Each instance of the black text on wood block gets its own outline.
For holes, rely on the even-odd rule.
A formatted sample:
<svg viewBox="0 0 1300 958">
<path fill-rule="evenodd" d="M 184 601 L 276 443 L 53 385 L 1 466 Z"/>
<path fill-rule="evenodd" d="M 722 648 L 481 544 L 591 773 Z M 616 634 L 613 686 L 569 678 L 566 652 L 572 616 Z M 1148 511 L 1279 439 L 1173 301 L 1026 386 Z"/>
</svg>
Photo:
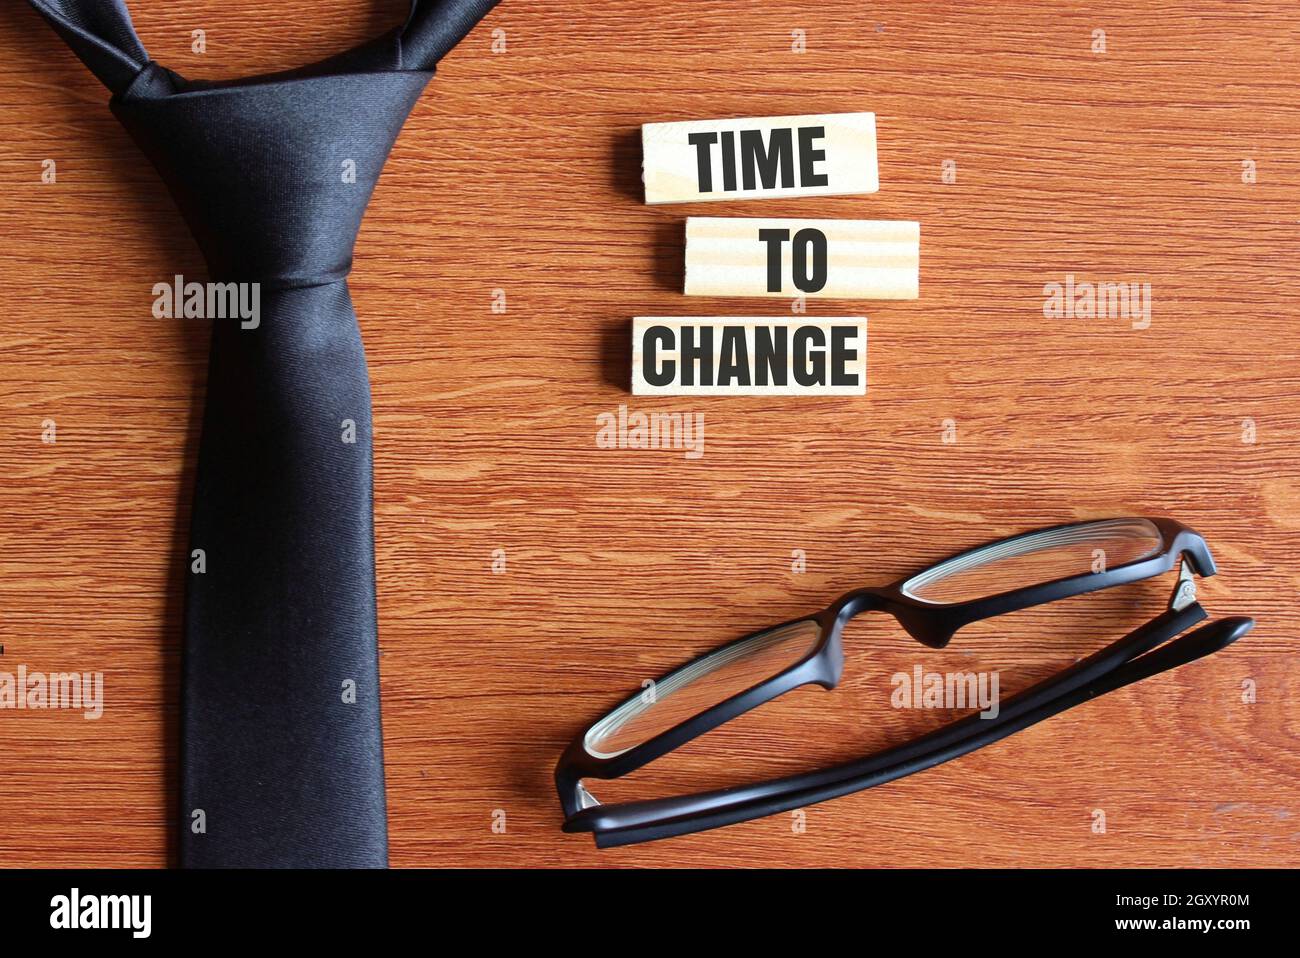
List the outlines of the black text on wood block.
<svg viewBox="0 0 1300 958">
<path fill-rule="evenodd" d="M 633 320 L 632 387 L 634 395 L 863 395 L 866 391 L 867 318 L 863 317 L 638 317 Z"/>
<path fill-rule="evenodd" d="M 685 291 L 686 295 L 876 299 L 916 299 L 919 294 L 919 222 L 907 221 L 826 220 L 690 217 L 687 222 Z"/>
<path fill-rule="evenodd" d="M 754 198 L 837 195 L 872 193 L 879 189 L 873 112 L 715 120 L 643 124 L 642 131 L 645 198 L 648 204 Z"/>
</svg>

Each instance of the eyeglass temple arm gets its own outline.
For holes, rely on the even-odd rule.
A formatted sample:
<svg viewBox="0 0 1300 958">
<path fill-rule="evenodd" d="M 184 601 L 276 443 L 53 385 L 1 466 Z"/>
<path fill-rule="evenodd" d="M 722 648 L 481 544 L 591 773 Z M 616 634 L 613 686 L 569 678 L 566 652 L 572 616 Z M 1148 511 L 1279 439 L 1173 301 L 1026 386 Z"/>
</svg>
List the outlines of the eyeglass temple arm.
<svg viewBox="0 0 1300 958">
<path fill-rule="evenodd" d="M 1208 616 L 1201 606 L 1194 603 L 1178 610 L 1173 608 L 1107 648 L 1007 700 L 998 718 L 989 721 L 974 714 L 919 738 L 835 769 L 757 786 L 686 797 L 603 807 L 610 819 L 623 818 L 627 824 L 601 827 L 598 816 L 593 814 L 597 845 L 606 847 L 664 838 L 726 825 L 835 798 L 904 777 L 972 752 L 1097 696 L 1215 652 L 1246 634 L 1254 624 L 1250 618 L 1236 617 L 1216 621 L 1154 652 L 1150 651 Z"/>
</svg>

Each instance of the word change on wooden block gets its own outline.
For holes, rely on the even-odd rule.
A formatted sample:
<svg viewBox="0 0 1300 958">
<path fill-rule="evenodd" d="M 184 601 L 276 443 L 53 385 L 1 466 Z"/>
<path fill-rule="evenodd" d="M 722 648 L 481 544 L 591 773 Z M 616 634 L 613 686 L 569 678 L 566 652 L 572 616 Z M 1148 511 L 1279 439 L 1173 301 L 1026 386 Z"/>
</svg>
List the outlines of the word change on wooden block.
<svg viewBox="0 0 1300 958">
<path fill-rule="evenodd" d="M 875 118 L 873 113 L 838 114 L 714 120 L 644 124 L 642 130 L 645 199 L 648 204 L 754 198 L 859 194 L 876 192 L 879 188 L 876 152 Z"/>
<path fill-rule="evenodd" d="M 633 322 L 632 365 L 632 390 L 635 395 L 863 395 L 866 391 L 867 318 L 863 317 L 809 318 L 760 317 L 636 317 Z"/>
<path fill-rule="evenodd" d="M 891 221 L 689 217 L 686 225 L 686 295 L 879 299 L 916 299 L 919 294 L 919 222 Z"/>
</svg>

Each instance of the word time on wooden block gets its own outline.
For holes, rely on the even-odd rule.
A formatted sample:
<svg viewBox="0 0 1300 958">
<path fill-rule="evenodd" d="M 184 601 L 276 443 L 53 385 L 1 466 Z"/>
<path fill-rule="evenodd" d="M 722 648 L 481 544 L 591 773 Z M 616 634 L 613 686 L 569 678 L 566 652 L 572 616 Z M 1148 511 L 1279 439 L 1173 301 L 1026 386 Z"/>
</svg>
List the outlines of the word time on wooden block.
<svg viewBox="0 0 1300 958">
<path fill-rule="evenodd" d="M 863 317 L 808 318 L 760 317 L 638 317 L 633 320 L 632 385 L 633 395 L 863 395 L 866 391 L 867 319 Z"/>
<path fill-rule="evenodd" d="M 642 130 L 645 200 L 648 204 L 754 198 L 838 195 L 872 193 L 879 189 L 876 149 L 875 115 L 871 113 L 839 114 L 659 123 L 644 124 Z"/>
<path fill-rule="evenodd" d="M 920 224 L 913 221 L 890 221 L 688 217 L 686 228 L 685 294 L 707 296 L 798 297 L 872 299 L 917 299 L 919 294 L 919 254 Z"/>
</svg>

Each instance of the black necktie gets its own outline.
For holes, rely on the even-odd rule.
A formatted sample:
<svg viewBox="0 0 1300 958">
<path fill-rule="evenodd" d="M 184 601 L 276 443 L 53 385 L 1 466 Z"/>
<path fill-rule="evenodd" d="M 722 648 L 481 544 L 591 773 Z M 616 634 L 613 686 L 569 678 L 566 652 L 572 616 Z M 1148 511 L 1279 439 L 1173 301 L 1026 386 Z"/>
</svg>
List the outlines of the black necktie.
<svg viewBox="0 0 1300 958">
<path fill-rule="evenodd" d="M 347 287 L 353 244 L 370 195 L 400 129 L 439 61 L 497 0 L 413 0 L 406 24 L 377 40 L 302 70 L 229 82 L 191 82 L 149 60 L 122 0 L 29 0 L 112 93 L 111 110 L 158 169 L 201 246 L 213 283 L 260 284 L 260 317 L 215 320 L 191 528 L 182 683 L 181 864 L 193 867 L 384 867 L 388 860 L 377 658 L 369 383 L 360 335 Z"/>
</svg>

